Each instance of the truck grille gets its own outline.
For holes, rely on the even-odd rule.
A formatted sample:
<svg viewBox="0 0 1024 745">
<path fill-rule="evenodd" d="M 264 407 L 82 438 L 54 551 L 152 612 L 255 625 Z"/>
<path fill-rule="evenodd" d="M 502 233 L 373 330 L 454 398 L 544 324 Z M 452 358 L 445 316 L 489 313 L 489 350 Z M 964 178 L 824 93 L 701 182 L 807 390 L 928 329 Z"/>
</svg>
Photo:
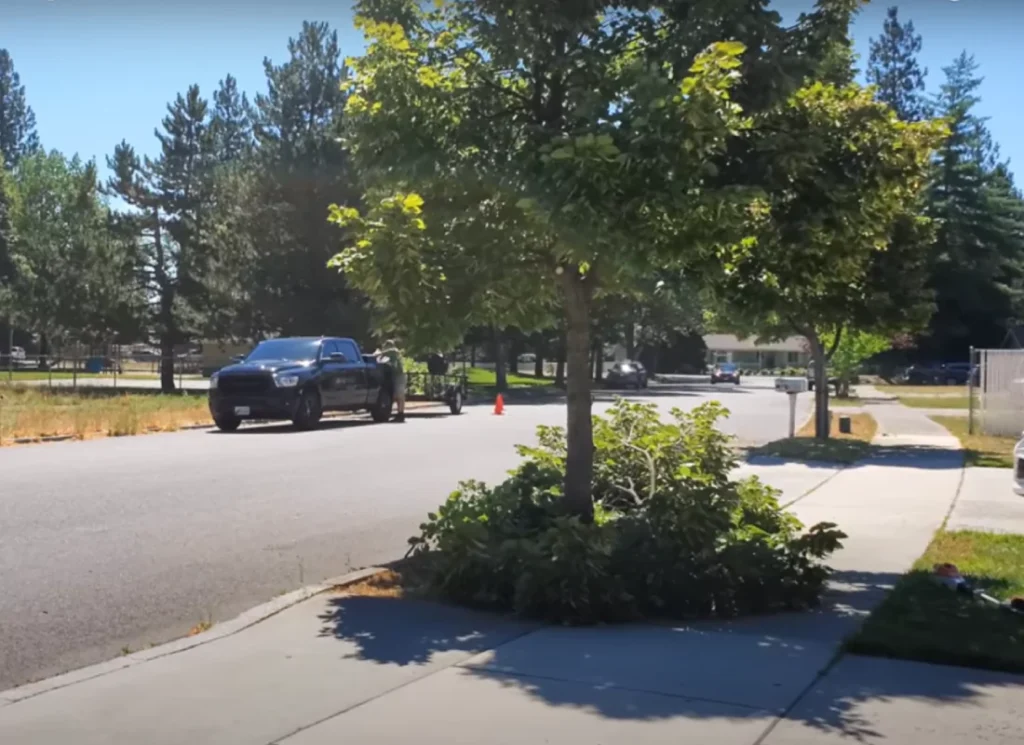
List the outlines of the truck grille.
<svg viewBox="0 0 1024 745">
<path fill-rule="evenodd" d="M 218 382 L 218 388 L 222 393 L 232 395 L 248 395 L 265 393 L 271 386 L 271 379 L 269 375 L 261 374 L 237 374 L 221 377 Z"/>
</svg>

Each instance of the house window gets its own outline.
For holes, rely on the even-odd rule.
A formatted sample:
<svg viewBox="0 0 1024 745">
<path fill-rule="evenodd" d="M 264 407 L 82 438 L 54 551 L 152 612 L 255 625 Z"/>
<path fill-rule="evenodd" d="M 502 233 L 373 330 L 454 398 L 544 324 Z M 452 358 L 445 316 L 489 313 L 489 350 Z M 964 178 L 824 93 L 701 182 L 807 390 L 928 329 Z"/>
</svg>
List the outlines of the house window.
<svg viewBox="0 0 1024 745">
<path fill-rule="evenodd" d="M 791 351 L 787 353 L 787 363 L 790 365 L 795 365 L 800 364 L 801 360 L 801 352 L 793 352 Z"/>
<path fill-rule="evenodd" d="M 715 364 L 726 364 L 730 362 L 729 353 L 720 351 L 715 351 L 713 358 Z"/>
</svg>

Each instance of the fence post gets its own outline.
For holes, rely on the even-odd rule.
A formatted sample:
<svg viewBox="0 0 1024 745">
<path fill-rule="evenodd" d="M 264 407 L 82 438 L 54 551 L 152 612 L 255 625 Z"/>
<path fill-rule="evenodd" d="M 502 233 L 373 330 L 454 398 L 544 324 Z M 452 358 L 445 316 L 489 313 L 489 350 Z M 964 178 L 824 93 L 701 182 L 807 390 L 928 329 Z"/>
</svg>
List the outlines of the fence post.
<svg viewBox="0 0 1024 745">
<path fill-rule="evenodd" d="M 13 343 L 14 339 L 13 316 L 9 314 L 8 321 L 8 364 L 8 378 L 9 382 L 13 382 Z"/>
<path fill-rule="evenodd" d="M 968 384 L 969 402 L 968 425 L 968 431 L 971 435 L 975 434 L 975 401 L 974 397 L 975 391 L 974 383 L 975 365 L 975 349 L 972 344 L 970 348 L 969 357 Z"/>
</svg>

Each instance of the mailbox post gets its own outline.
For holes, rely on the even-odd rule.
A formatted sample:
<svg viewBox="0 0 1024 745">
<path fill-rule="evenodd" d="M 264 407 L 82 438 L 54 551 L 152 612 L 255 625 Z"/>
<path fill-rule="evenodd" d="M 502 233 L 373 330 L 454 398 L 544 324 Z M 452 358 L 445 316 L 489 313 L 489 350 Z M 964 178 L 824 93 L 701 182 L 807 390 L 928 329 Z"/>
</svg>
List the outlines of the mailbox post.
<svg viewBox="0 0 1024 745">
<path fill-rule="evenodd" d="M 788 396 L 790 405 L 789 410 L 789 437 L 793 438 L 795 435 L 797 397 L 800 393 L 808 391 L 809 388 L 807 379 L 803 377 L 787 377 L 783 378 L 777 378 L 775 382 L 775 387 L 777 391 L 785 392 Z"/>
</svg>

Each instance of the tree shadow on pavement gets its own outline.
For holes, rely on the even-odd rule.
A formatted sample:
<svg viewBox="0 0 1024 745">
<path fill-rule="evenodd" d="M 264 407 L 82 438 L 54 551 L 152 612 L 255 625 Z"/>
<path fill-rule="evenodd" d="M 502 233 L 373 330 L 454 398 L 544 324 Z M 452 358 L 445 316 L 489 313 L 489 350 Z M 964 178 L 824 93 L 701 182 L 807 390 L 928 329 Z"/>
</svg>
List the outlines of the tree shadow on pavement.
<svg viewBox="0 0 1024 745">
<path fill-rule="evenodd" d="M 840 640 L 855 630 L 899 576 L 861 572 L 838 572 L 820 610 L 724 620 L 566 628 L 537 625 L 423 600 L 346 596 L 332 597 L 321 633 L 345 643 L 350 658 L 391 665 L 427 665 L 444 654 L 462 678 L 487 680 L 549 706 L 577 708 L 605 718 L 622 720 L 759 721 L 766 727 L 778 715 L 821 732 L 841 735 L 863 742 L 885 737 L 879 711 L 889 706 L 910 706 L 915 716 L 927 716 L 921 704 L 945 711 L 981 706 L 987 694 L 1002 688 L 1024 696 L 1024 676 L 851 656 L 836 658 Z M 481 705 L 497 706 L 491 698 L 480 698 Z"/>
<path fill-rule="evenodd" d="M 964 451 L 930 446 L 889 445 L 875 445 L 856 440 L 831 440 L 821 446 L 812 438 L 795 438 L 772 442 L 765 445 L 746 449 L 746 461 L 752 465 L 763 466 L 776 466 L 799 463 L 809 468 L 832 469 L 844 465 L 852 469 L 868 466 L 885 466 L 931 470 L 960 470 L 964 464 Z"/>
</svg>

